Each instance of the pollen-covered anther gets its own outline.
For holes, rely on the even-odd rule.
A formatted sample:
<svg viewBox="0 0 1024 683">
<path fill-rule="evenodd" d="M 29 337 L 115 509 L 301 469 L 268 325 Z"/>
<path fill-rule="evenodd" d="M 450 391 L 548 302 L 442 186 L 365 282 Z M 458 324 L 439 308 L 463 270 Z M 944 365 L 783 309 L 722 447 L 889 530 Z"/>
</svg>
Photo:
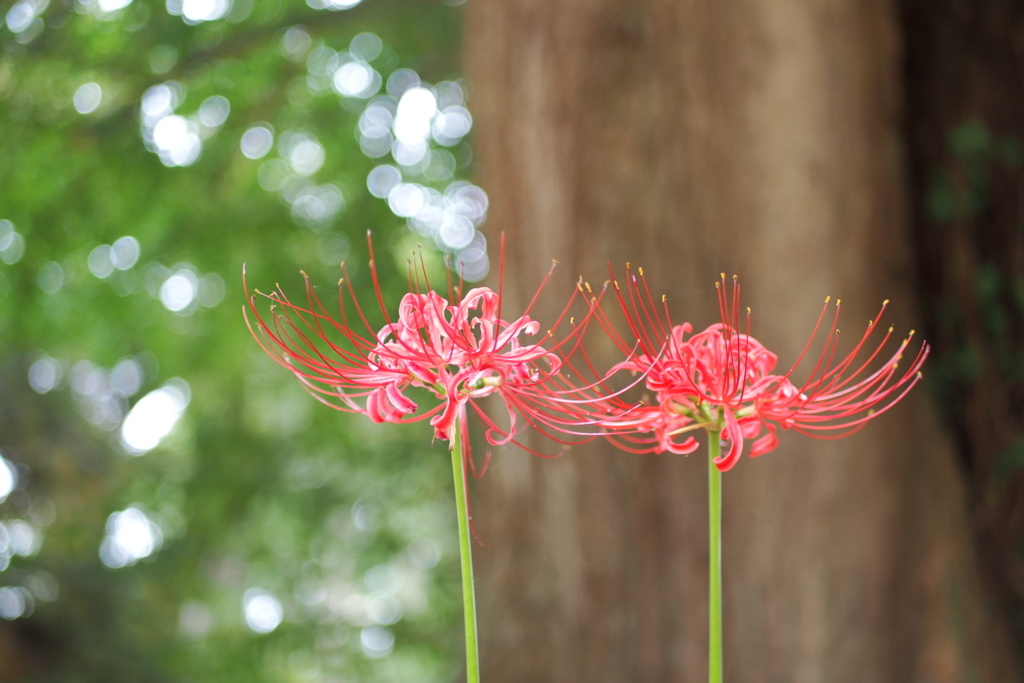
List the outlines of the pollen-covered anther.
<svg viewBox="0 0 1024 683">
<path fill-rule="evenodd" d="M 890 302 L 890 300 L 889 299 L 885 299 L 882 304 L 884 306 L 888 305 Z"/>
<path fill-rule="evenodd" d="M 826 296 L 824 303 L 826 303 L 826 304 L 830 301 L 831 297 L 830 296 Z"/>
<path fill-rule="evenodd" d="M 585 285 L 588 292 L 592 294 L 593 292 L 591 287 L 589 284 L 589 282 L 586 282 Z"/>
<path fill-rule="evenodd" d="M 841 302 L 841 299 L 837 299 L 836 304 L 837 307 L 839 307 Z"/>
<path fill-rule="evenodd" d="M 638 267 L 638 272 L 641 277 L 645 276 L 644 275 L 643 269 L 642 267 Z"/>
<path fill-rule="evenodd" d="M 667 297 L 664 293 L 662 296 L 662 303 L 666 303 L 667 299 Z"/>
</svg>

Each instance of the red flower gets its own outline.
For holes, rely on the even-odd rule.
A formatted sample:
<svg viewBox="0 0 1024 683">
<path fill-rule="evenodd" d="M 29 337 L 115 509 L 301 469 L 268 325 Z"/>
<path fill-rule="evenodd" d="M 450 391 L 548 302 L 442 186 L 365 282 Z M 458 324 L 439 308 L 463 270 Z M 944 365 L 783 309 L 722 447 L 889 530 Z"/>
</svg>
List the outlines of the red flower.
<svg viewBox="0 0 1024 683">
<path fill-rule="evenodd" d="M 405 423 L 429 419 L 437 439 L 449 440 L 455 421 L 467 450 L 466 407 L 471 405 L 488 426 L 487 439 L 492 444 L 508 443 L 515 436 L 517 412 L 529 412 L 529 422 L 540 425 L 556 422 L 562 400 L 559 375 L 564 347 L 576 345 L 585 325 L 575 326 L 565 338 L 549 347 L 523 340 L 540 332 L 540 325 L 528 315 L 548 279 L 544 280 L 525 314 L 511 322 L 501 319 L 502 289 L 474 288 L 461 296 L 461 281 L 454 293 L 449 279 L 447 298 L 430 289 L 422 259 L 410 271 L 410 290 L 402 299 L 394 323 L 388 313 L 379 287 L 371 242 L 370 265 L 377 300 L 386 323 L 374 332 L 359 304 L 347 275 L 339 282 L 339 321 L 331 318 L 306 276 L 307 302 L 296 305 L 279 289 L 269 294 L 257 293 L 270 301 L 271 317 L 265 319 L 256 306 L 256 297 L 247 295 L 250 311 L 244 311 L 251 332 L 265 351 L 283 366 L 292 371 L 314 397 L 337 410 L 364 414 L 375 422 Z M 477 400 L 495 393 L 502 397 L 508 415 L 509 428 L 501 428 L 478 407 Z M 425 390 L 439 401 L 424 411 L 407 393 L 412 387 Z M 355 325 L 345 305 L 346 293 L 353 305 Z M 548 339 L 566 316 L 566 312 L 542 339 Z M 575 293 L 565 311 L 574 303 Z"/>
<path fill-rule="evenodd" d="M 869 371 L 892 335 L 891 326 L 871 353 L 867 353 L 869 339 L 878 326 L 877 320 L 871 321 L 859 342 L 845 358 L 837 361 L 839 300 L 824 347 L 809 377 L 799 387 L 790 380 L 821 327 L 828 305 L 828 298 L 809 341 L 793 367 L 783 375 L 773 374 L 778 357 L 749 335 L 750 313 L 747 309 L 746 332 L 739 332 L 740 286 L 734 277 L 731 298 L 727 292 L 724 278 L 717 284 L 722 321 L 687 339 L 691 325 L 672 326 L 666 310 L 664 322 L 650 295 L 641 268 L 639 278 L 627 269 L 627 291 L 624 297 L 616 282 L 617 296 L 637 345 L 628 344 L 601 314 L 600 319 L 624 352 L 637 355 L 614 367 L 611 374 L 624 369 L 645 374 L 647 388 L 656 394 L 657 405 L 631 410 L 602 421 L 610 438 L 627 451 L 690 453 L 698 447 L 692 432 L 701 429 L 720 434 L 730 445 L 728 453 L 714 462 L 722 472 L 736 465 L 747 439 L 755 439 L 750 455 L 755 458 L 777 447 L 777 426 L 819 438 L 839 438 L 851 433 L 896 404 L 920 379 L 920 369 L 930 349 L 924 342 L 911 362 L 900 372 L 899 363 L 913 338 L 913 330 L 877 368 Z"/>
</svg>

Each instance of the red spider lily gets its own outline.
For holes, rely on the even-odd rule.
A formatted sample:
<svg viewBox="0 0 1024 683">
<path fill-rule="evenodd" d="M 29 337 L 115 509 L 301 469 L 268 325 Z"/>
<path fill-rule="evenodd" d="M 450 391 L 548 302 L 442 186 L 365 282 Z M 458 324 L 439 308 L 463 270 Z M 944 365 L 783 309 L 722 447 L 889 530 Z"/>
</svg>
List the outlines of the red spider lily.
<svg viewBox="0 0 1024 683">
<path fill-rule="evenodd" d="M 614 367 L 610 374 L 624 369 L 644 373 L 647 388 L 656 394 L 657 404 L 605 419 L 602 424 L 610 439 L 627 451 L 691 453 L 699 446 L 691 433 L 700 429 L 719 434 L 730 443 L 728 454 L 714 460 L 719 470 L 726 471 L 738 462 L 746 439 L 755 439 L 750 454 L 753 458 L 771 451 L 778 445 L 777 426 L 818 438 L 840 438 L 858 430 L 902 399 L 921 377 L 920 369 L 930 349 L 925 342 L 901 373 L 898 366 L 913 337 L 913 331 L 887 356 L 881 355 L 893 332 L 891 326 L 871 352 L 868 343 L 889 301 L 884 302 L 877 318 L 869 323 L 860 341 L 845 358 L 837 359 L 839 300 L 825 344 L 809 377 L 799 387 L 789 379 L 805 357 L 822 324 L 828 308 L 828 297 L 808 342 L 792 368 L 784 375 L 772 374 L 778 358 L 749 334 L 750 312 L 747 308 L 746 331 L 740 333 L 740 286 L 734 277 L 731 297 L 726 289 L 724 273 L 717 286 L 721 321 L 686 339 L 692 329 L 689 324 L 672 326 L 663 297 L 664 320 L 651 297 L 641 268 L 636 276 L 627 267 L 625 296 L 615 282 L 617 297 L 638 350 L 634 357 Z M 598 319 L 623 351 L 633 355 L 633 345 L 619 335 L 601 311 Z"/>
<path fill-rule="evenodd" d="M 570 317 L 571 331 L 561 340 L 546 347 L 541 343 L 526 343 L 521 338 L 538 334 L 541 325 L 528 316 L 551 275 L 550 270 L 524 314 L 510 323 L 501 318 L 502 284 L 497 293 L 486 287 L 473 288 L 463 295 L 461 280 L 453 293 L 449 277 L 447 298 L 430 289 L 422 256 L 410 266 L 409 292 L 403 296 L 394 323 L 388 314 L 378 282 L 372 244 L 369 240 L 371 273 L 377 300 L 386 323 L 375 332 L 357 299 L 346 272 L 339 284 L 339 321 L 329 315 L 306 275 L 306 302 L 292 303 L 280 288 L 269 294 L 255 292 L 270 301 L 271 317 L 262 315 L 246 289 L 250 311 L 243 309 L 249 329 L 265 351 L 295 375 L 315 398 L 337 410 L 364 414 L 375 422 L 407 423 L 429 419 L 437 439 L 448 440 L 457 420 L 464 453 L 468 453 L 467 406 L 471 406 L 487 425 L 487 442 L 496 445 L 514 441 L 517 413 L 525 416 L 528 422 L 550 436 L 548 426 L 560 426 L 579 421 L 585 404 L 613 405 L 615 400 L 595 393 L 593 398 L 581 398 L 583 392 L 566 384 L 560 374 L 565 359 L 574 353 L 594 307 L 590 306 L 580 326 Z M 499 427 L 477 404 L 478 399 L 494 394 L 501 396 L 508 415 L 509 428 Z M 438 404 L 423 411 L 406 393 L 412 386 L 424 389 L 438 399 Z M 575 292 L 560 317 L 541 341 L 554 340 L 554 331 L 563 323 L 576 298 Z M 503 279 L 505 243 L 502 239 L 501 283 Z M 353 304 L 351 314 L 345 306 L 346 295 Z"/>
</svg>

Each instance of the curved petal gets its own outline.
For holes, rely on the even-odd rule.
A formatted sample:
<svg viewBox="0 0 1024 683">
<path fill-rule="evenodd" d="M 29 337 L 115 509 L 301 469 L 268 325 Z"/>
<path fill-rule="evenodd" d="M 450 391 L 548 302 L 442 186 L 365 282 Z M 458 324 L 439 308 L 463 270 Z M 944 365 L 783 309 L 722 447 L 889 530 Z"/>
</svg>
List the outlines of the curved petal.
<svg viewBox="0 0 1024 683">
<path fill-rule="evenodd" d="M 676 454 L 688 454 L 694 452 L 699 448 L 699 444 L 695 437 L 690 436 L 681 444 L 675 442 L 670 438 L 661 444 L 670 452 Z"/>
<path fill-rule="evenodd" d="M 415 412 L 417 408 L 417 404 L 403 394 L 395 382 L 387 385 L 385 389 L 388 399 L 393 407 L 399 412 L 403 414 L 407 414 Z"/>
<path fill-rule="evenodd" d="M 721 431 L 721 436 L 730 440 L 731 444 L 729 452 L 723 457 L 718 457 L 713 460 L 715 464 L 721 472 L 729 471 L 738 461 L 742 452 L 744 442 L 743 431 L 731 410 L 725 409 L 725 415 L 726 427 Z"/>
<path fill-rule="evenodd" d="M 751 453 L 751 457 L 757 457 L 767 453 L 775 449 L 779 443 L 776 434 L 776 427 L 774 424 L 765 422 L 764 425 L 767 429 L 768 433 L 763 437 L 753 442 Z"/>
</svg>

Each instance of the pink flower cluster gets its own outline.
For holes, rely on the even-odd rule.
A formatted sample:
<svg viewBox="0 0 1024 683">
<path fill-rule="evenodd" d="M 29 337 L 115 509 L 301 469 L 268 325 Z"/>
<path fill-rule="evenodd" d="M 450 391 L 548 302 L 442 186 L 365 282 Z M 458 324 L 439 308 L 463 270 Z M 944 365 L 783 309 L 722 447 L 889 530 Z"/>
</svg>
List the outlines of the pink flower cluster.
<svg viewBox="0 0 1024 683">
<path fill-rule="evenodd" d="M 892 335 L 891 326 L 872 352 L 861 358 L 871 335 L 878 326 L 877 318 L 870 322 L 858 344 L 843 358 L 837 361 L 839 300 L 824 347 L 809 377 L 798 387 L 790 377 L 806 355 L 827 312 L 828 298 L 803 353 L 785 375 L 773 374 L 778 357 L 749 335 L 749 308 L 745 333 L 739 331 L 739 284 L 734 278 L 731 298 L 726 289 L 725 276 L 717 284 L 721 321 L 686 339 L 693 329 L 689 323 L 672 326 L 666 308 L 664 321 L 650 297 L 641 270 L 639 277 L 627 270 L 627 296 L 615 284 L 638 354 L 613 368 L 612 373 L 623 370 L 643 373 L 647 388 L 656 394 L 656 405 L 638 407 L 627 414 L 606 419 L 602 425 L 622 449 L 637 452 L 691 453 L 699 447 L 692 433 L 701 429 L 718 435 L 729 444 L 729 451 L 715 462 L 723 472 L 737 464 L 746 440 L 755 439 L 749 455 L 756 457 L 774 450 L 778 444 L 777 426 L 819 438 L 838 438 L 853 432 L 897 403 L 920 380 L 920 369 L 929 351 L 925 343 L 901 373 L 898 365 L 913 336 L 913 331 L 878 368 L 871 370 Z M 602 318 L 624 352 L 632 347 Z"/>
<path fill-rule="evenodd" d="M 522 339 L 539 333 L 541 326 L 526 313 L 510 323 L 501 318 L 502 296 L 487 287 L 473 288 L 460 297 L 461 284 L 445 298 L 430 289 L 422 262 L 411 271 L 410 291 L 403 296 L 393 323 L 388 315 L 378 283 L 371 245 L 371 269 L 376 295 L 386 323 L 374 333 L 346 275 L 339 283 L 339 321 L 332 319 L 306 276 L 307 303 L 293 303 L 280 289 L 268 294 L 256 291 L 271 302 L 269 319 L 260 313 L 255 297 L 249 296 L 249 311 L 244 311 L 249 329 L 265 351 L 283 366 L 293 372 L 314 397 L 337 410 L 363 414 L 375 422 L 407 423 L 429 419 L 437 439 L 449 441 L 457 422 L 464 447 L 468 448 L 466 424 L 467 406 L 472 407 L 488 426 L 487 439 L 492 444 L 508 443 L 515 437 L 517 413 L 525 415 L 534 426 L 548 422 L 560 401 L 557 388 L 564 348 L 577 346 L 586 324 L 574 327 L 563 340 L 548 347 Z M 494 393 L 502 398 L 507 412 L 508 427 L 499 426 L 477 405 L 477 401 Z M 439 400 L 424 412 L 408 392 L 416 387 Z M 352 312 L 367 332 L 361 334 L 352 324 L 345 303 L 346 293 L 354 308 Z M 552 339 L 556 325 L 544 338 Z"/>
<path fill-rule="evenodd" d="M 870 352 L 867 343 L 879 325 L 875 318 L 850 353 L 837 360 L 839 301 L 821 351 L 808 377 L 799 385 L 790 379 L 821 329 L 829 306 L 827 299 L 803 353 L 786 374 L 775 374 L 777 357 L 749 334 L 749 308 L 744 331 L 740 331 L 740 286 L 734 278 L 730 295 L 723 275 L 718 290 L 721 321 L 694 335 L 691 324 L 673 325 L 663 296 L 660 313 L 642 276 L 627 269 L 625 293 L 615 281 L 616 296 L 629 330 L 621 334 L 601 306 L 601 296 L 580 285 L 556 323 L 540 342 L 523 341 L 542 329 L 529 315 L 537 296 L 522 315 L 511 322 L 502 319 L 502 294 L 485 287 L 473 288 L 463 296 L 449 284 L 447 298 L 430 289 L 422 262 L 410 272 L 410 291 L 403 297 L 394 323 L 389 317 L 378 285 L 371 244 L 371 270 L 377 299 L 386 323 L 374 333 L 346 278 L 339 282 L 340 322 L 330 317 L 307 278 L 307 304 L 293 304 L 280 289 L 264 296 L 272 303 L 269 323 L 249 296 L 253 334 L 266 351 L 296 375 L 316 398 L 339 410 L 364 414 L 375 422 L 402 423 L 429 419 L 436 438 L 449 441 L 456 426 L 467 452 L 466 407 L 472 407 L 486 425 L 489 444 L 507 443 L 516 437 L 517 414 L 541 433 L 562 443 L 606 437 L 624 451 L 690 453 L 699 446 L 693 433 L 702 430 L 728 444 L 728 451 L 714 462 L 724 472 L 735 465 L 750 439 L 752 458 L 776 449 L 778 426 L 822 439 L 847 435 L 895 405 L 917 382 L 929 347 L 924 343 L 900 372 L 900 362 L 913 337 L 913 332 L 890 353 L 882 354 L 892 335 L 891 326 Z M 590 320 L 596 319 L 626 357 L 606 372 L 595 369 L 580 343 Z M 554 341 L 554 331 L 562 324 L 578 295 L 586 304 L 586 314 L 561 341 Z M 499 426 L 476 403 L 489 395 L 500 395 L 507 413 L 507 427 Z M 629 402 L 621 398 L 641 382 L 655 399 Z M 424 411 L 408 392 L 419 388 L 438 402 Z M 345 306 L 346 292 L 366 335 L 355 331 Z M 639 376 L 616 390 L 622 371 Z"/>
</svg>

